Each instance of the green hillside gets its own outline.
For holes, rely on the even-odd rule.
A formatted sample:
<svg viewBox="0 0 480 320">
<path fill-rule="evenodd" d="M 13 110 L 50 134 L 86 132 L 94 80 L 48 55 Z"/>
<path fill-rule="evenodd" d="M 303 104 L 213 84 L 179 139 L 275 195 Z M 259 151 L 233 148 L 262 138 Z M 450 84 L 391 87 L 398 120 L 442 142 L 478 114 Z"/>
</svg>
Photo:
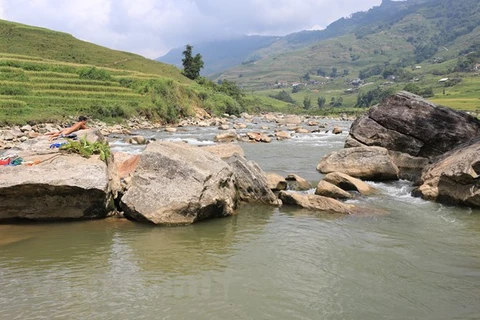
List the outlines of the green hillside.
<svg viewBox="0 0 480 320">
<path fill-rule="evenodd" d="M 413 83 L 422 90 L 428 90 L 428 97 L 437 102 L 467 110 L 480 110 L 479 96 L 480 80 L 474 67 L 480 60 L 480 3 L 476 0 L 412 0 L 397 2 L 383 0 L 382 5 L 365 12 L 353 14 L 349 19 L 342 18 L 323 31 L 297 33 L 285 37 L 255 54 L 263 59 L 231 69 L 215 79 L 234 81 L 241 87 L 262 95 L 274 95 L 286 90 L 300 107 L 306 97 L 316 102 L 319 97 L 344 100 L 342 105 L 352 107 L 357 104 L 358 95 L 378 88 L 382 91 L 403 89 L 408 83 Z M 460 79 L 454 83 L 437 83 L 441 78 Z M 301 92 L 293 93 L 292 83 L 300 83 Z M 357 86 L 352 85 L 352 80 L 361 78 L 361 84 Z"/>
<path fill-rule="evenodd" d="M 78 40 L 68 34 L 6 21 L 0 20 L 0 124 L 14 124 L 35 123 L 49 121 L 61 121 L 70 116 L 77 116 L 82 114 L 107 121 L 119 121 L 134 116 L 144 116 L 150 119 L 165 122 L 176 122 L 179 118 L 192 115 L 200 108 L 212 114 L 220 114 L 224 113 L 237 114 L 244 111 L 273 110 L 288 110 L 289 104 L 269 98 L 248 96 L 238 91 L 238 87 L 226 81 L 221 86 L 203 78 L 196 81 L 189 80 L 175 67 L 151 60 L 131 53 L 121 52 Z"/>
<path fill-rule="evenodd" d="M 182 76 L 180 71 L 176 67 L 151 60 L 135 54 L 113 50 L 87 42 L 78 40 L 69 34 L 7 21 L 0 19 L 0 52 L 25 56 L 39 57 L 53 60 L 80 64 L 95 65 L 99 67 L 106 67 L 114 69 L 135 71 L 158 75 L 171 78 L 184 83 L 188 82 L 186 78 Z"/>
</svg>

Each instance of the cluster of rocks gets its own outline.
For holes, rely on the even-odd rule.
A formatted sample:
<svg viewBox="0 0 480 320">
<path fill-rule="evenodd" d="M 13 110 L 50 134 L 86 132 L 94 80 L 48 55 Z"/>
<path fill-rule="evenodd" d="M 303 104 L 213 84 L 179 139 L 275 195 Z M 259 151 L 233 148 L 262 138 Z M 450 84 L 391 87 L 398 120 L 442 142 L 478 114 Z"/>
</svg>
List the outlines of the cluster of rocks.
<svg viewBox="0 0 480 320">
<path fill-rule="evenodd" d="M 177 124 L 168 125 L 152 122 L 144 117 L 134 117 L 121 124 L 108 125 L 104 122 L 96 120 L 89 120 L 89 126 L 98 129 L 103 136 L 126 135 L 125 142 L 133 144 L 145 144 L 149 142 L 142 137 L 131 133 L 141 129 L 154 130 L 162 130 L 173 133 L 182 128 L 191 126 L 202 127 L 216 127 L 225 133 L 219 133 L 215 138 L 216 142 L 248 141 L 270 143 L 273 139 L 280 140 L 291 139 L 290 131 L 300 134 L 330 131 L 335 134 L 343 133 L 340 127 L 329 128 L 323 117 L 317 117 L 289 115 L 278 113 L 267 113 L 256 116 L 243 113 L 238 117 L 226 114 L 221 117 L 212 117 L 206 113 L 200 113 L 194 117 L 183 119 Z M 47 133 L 62 130 L 66 125 L 48 123 L 32 125 L 18 126 L 0 128 L 0 149 L 10 149 L 27 140 L 36 138 Z M 271 123 L 271 125 L 260 127 L 261 131 L 254 131 L 240 134 L 237 130 L 247 129 L 250 124 Z M 338 120 L 351 120 L 344 114 Z M 77 119 L 71 118 L 67 122 L 74 123 Z"/>
<path fill-rule="evenodd" d="M 407 92 L 402 92 L 389 97 L 380 104 L 370 109 L 367 114 L 357 119 L 353 124 L 343 150 L 329 154 L 318 163 L 317 170 L 323 173 L 342 172 L 358 178 L 369 180 L 393 180 L 404 179 L 412 181 L 416 187 L 413 191 L 413 195 L 443 203 L 479 207 L 480 203 L 480 120 L 466 113 L 435 105 L 420 97 Z"/>
</svg>

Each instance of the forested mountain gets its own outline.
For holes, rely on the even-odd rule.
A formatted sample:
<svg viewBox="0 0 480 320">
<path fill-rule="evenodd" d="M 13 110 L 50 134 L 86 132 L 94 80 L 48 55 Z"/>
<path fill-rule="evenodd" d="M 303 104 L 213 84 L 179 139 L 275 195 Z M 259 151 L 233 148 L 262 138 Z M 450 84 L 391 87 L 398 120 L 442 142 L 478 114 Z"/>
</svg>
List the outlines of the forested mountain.
<svg viewBox="0 0 480 320">
<path fill-rule="evenodd" d="M 273 81 L 298 81 L 302 75 L 333 69 L 345 70 L 358 75 L 361 68 L 373 67 L 380 62 L 401 63 L 405 65 L 419 63 L 440 54 L 443 59 L 452 58 L 462 51 L 467 51 L 479 45 L 480 33 L 478 29 L 480 18 L 480 2 L 476 0 L 415 0 L 399 1 L 383 0 L 382 4 L 364 12 L 357 12 L 346 18 L 342 18 L 329 25 L 326 29 L 318 31 L 302 31 L 282 37 L 245 37 L 224 41 L 194 44 L 194 51 L 202 54 L 206 65 L 203 74 L 215 79 L 227 79 L 236 81 L 246 87 L 258 88 Z M 179 48 L 156 60 L 181 66 L 183 48 Z M 455 50 L 445 54 L 450 49 Z"/>
<path fill-rule="evenodd" d="M 381 5 L 366 12 L 354 13 L 351 17 L 338 20 L 322 31 L 306 31 L 292 34 L 284 37 L 268 47 L 254 53 L 258 58 L 255 64 L 244 64 L 223 73 L 218 79 L 234 80 L 246 87 L 261 88 L 276 81 L 299 81 L 306 73 L 315 74 L 329 74 L 332 68 L 347 72 L 353 76 L 359 76 L 361 70 L 369 67 L 373 68 L 379 64 L 399 64 L 403 66 L 409 66 L 437 56 L 439 60 L 453 59 L 462 54 L 480 49 L 480 2 L 476 0 L 420 0 L 396 1 L 384 0 Z"/>
</svg>

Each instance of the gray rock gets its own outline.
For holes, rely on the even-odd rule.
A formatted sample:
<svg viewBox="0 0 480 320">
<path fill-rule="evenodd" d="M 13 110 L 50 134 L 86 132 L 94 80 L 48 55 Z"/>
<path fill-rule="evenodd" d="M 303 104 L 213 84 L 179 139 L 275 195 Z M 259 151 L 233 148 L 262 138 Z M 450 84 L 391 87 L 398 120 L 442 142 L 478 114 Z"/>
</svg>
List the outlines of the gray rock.
<svg viewBox="0 0 480 320">
<path fill-rule="evenodd" d="M 394 164 L 392 159 L 389 155 L 387 149 L 379 147 L 358 147 L 356 148 L 351 148 L 343 149 L 337 152 L 333 152 L 323 158 L 317 166 L 317 170 L 322 173 L 341 172 L 354 177 L 366 180 L 398 180 L 399 176 L 399 168 Z"/>
<path fill-rule="evenodd" d="M 267 182 L 269 187 L 272 191 L 276 191 L 285 190 L 287 189 L 287 182 L 284 177 L 276 173 L 266 173 Z"/>
<path fill-rule="evenodd" d="M 480 207 L 480 137 L 478 137 L 469 145 L 464 145 L 445 154 L 438 159 L 425 170 L 422 176 L 422 184 L 414 191 L 414 195 L 420 196 L 428 200 L 435 200 L 439 202 L 450 204 L 458 204 L 476 207 Z"/>
<path fill-rule="evenodd" d="M 332 184 L 346 191 L 354 191 L 358 192 L 363 195 L 368 195 L 373 194 L 376 190 L 364 182 L 360 180 L 343 173 L 339 172 L 333 172 L 326 175 L 323 180 Z"/>
<path fill-rule="evenodd" d="M 347 192 L 333 184 L 324 180 L 321 180 L 317 186 L 315 193 L 317 195 L 338 199 L 349 199 L 353 197 L 350 193 Z"/>
<path fill-rule="evenodd" d="M 269 187 L 267 178 L 266 178 L 265 174 L 255 162 L 249 161 L 239 154 L 235 154 L 227 160 L 227 162 L 233 170 L 235 177 L 235 186 L 239 194 L 240 200 L 251 203 L 263 203 L 273 205 L 278 205 L 278 199 Z"/>
<path fill-rule="evenodd" d="M 403 91 L 389 97 L 377 106 L 371 108 L 366 115 L 357 119 L 353 124 L 350 131 L 350 136 L 361 143 L 371 146 L 381 146 L 393 151 L 397 151 L 415 156 L 427 158 L 433 158 L 455 148 L 458 145 L 469 141 L 480 133 L 480 121 L 469 114 L 433 104 L 416 95 Z"/>
<path fill-rule="evenodd" d="M 285 205 L 294 205 L 306 209 L 317 211 L 324 211 L 330 213 L 352 214 L 355 209 L 356 208 L 352 205 L 345 204 L 337 200 L 330 198 L 322 196 L 309 194 L 307 195 L 302 194 L 291 191 L 280 191 L 279 197 Z"/>
<path fill-rule="evenodd" d="M 133 220 L 161 225 L 169 225 L 188 224 L 206 219 L 231 215 L 233 212 L 238 200 L 234 183 L 234 174 L 230 166 L 218 157 L 200 148 L 183 143 L 161 142 L 153 142 L 147 146 L 146 150 L 142 153 L 137 168 L 133 174 L 131 185 L 122 198 L 120 203 L 126 217 Z"/>
<path fill-rule="evenodd" d="M 57 153 L 52 155 L 36 155 L 31 158 L 25 157 L 24 160 L 45 160 L 39 164 L 30 167 L 26 166 L 0 166 L 0 220 L 13 219 L 52 220 L 97 218 L 104 217 L 112 210 L 109 180 L 106 163 L 96 157 L 87 159 L 77 155 L 62 155 Z"/>
</svg>

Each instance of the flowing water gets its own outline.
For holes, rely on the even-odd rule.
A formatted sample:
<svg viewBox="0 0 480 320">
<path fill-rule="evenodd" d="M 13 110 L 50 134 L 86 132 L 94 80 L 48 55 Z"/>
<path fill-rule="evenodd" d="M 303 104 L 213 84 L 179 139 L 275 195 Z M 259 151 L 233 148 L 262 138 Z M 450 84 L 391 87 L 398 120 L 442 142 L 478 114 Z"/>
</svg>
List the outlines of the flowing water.
<svg viewBox="0 0 480 320">
<path fill-rule="evenodd" d="M 139 224 L 117 219 L 68 223 L 37 223 L 0 226 L 0 319 L 480 319 L 480 210 L 448 207 L 410 197 L 411 185 L 405 181 L 389 183 L 370 183 L 380 191 L 374 196 L 360 198 L 349 202 L 384 213 L 380 215 L 345 216 L 316 213 L 286 207 L 278 208 L 263 206 L 242 205 L 234 217 L 208 221 L 185 227 L 165 228 Z M 285 175 L 293 172 L 316 184 L 323 177 L 314 169 L 324 154 L 343 147 L 346 133 L 337 136 L 323 133 L 295 136 L 292 140 L 267 144 L 242 143 L 247 158 L 256 161 L 263 169 Z M 211 128 L 195 128 L 173 134 L 142 131 L 146 136 L 160 139 L 181 140 L 197 144 L 210 144 L 216 131 Z M 140 151 L 140 147 L 130 147 L 116 141 L 115 150 Z M 347 130 L 350 123 L 335 123 Z"/>
</svg>

